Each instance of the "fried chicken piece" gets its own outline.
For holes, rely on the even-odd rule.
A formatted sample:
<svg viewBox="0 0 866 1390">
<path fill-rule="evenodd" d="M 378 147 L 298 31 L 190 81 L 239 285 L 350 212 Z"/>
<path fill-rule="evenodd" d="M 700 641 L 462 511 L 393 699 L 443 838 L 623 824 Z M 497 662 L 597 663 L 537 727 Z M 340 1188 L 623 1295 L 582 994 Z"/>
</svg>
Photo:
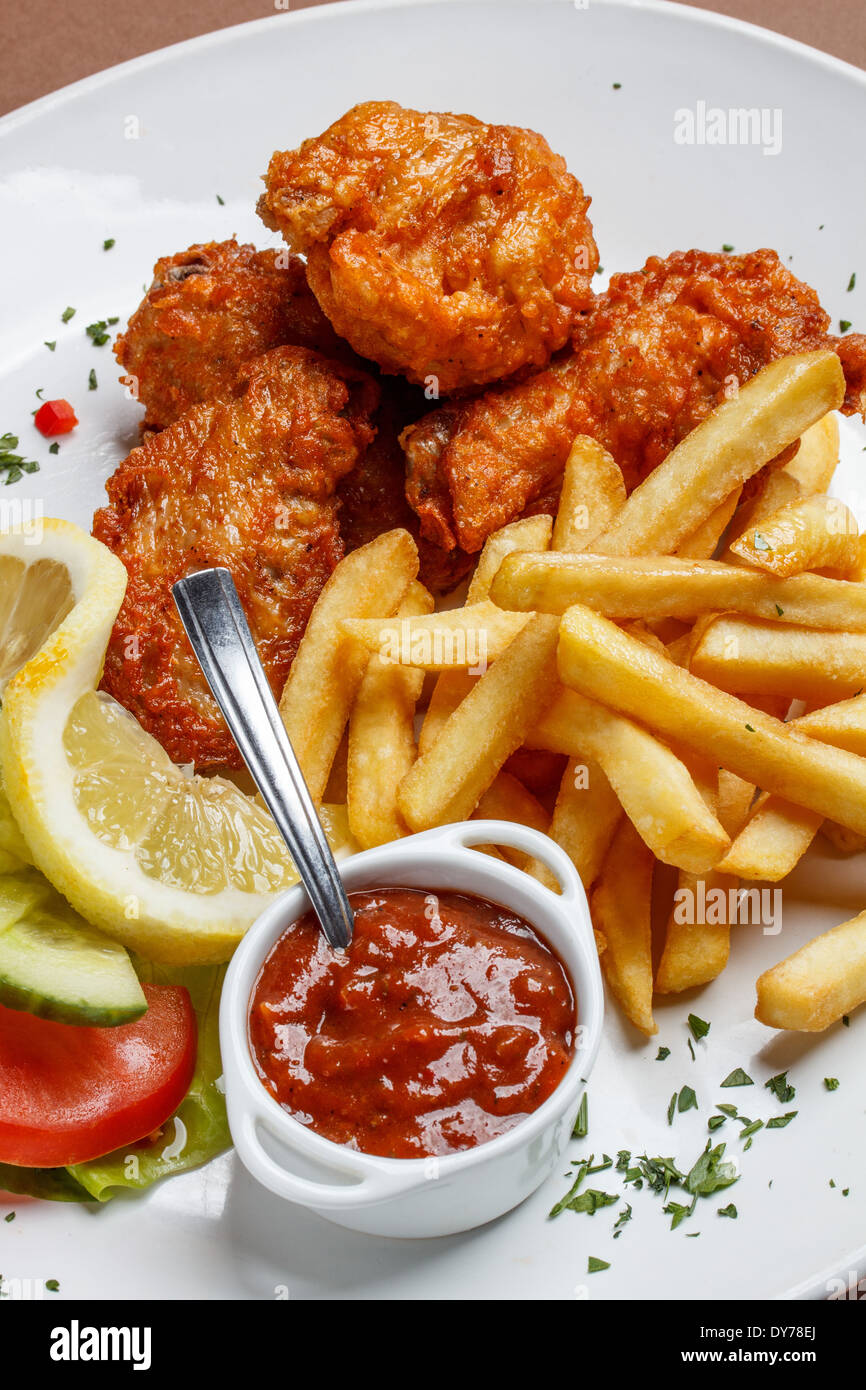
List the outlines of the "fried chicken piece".
<svg viewBox="0 0 866 1390">
<path fill-rule="evenodd" d="M 352 469 L 373 435 L 369 420 L 379 395 L 372 378 L 301 348 L 280 347 L 254 360 L 241 371 L 233 396 L 195 406 L 167 429 L 133 450 L 106 485 L 110 503 L 95 514 L 93 534 L 123 560 L 129 576 L 127 592 L 108 646 L 102 687 L 124 704 L 177 762 L 238 767 L 242 762 L 188 643 L 171 595 L 173 581 L 200 568 L 222 564 L 231 570 L 274 695 L 279 696 L 312 607 L 342 553 L 335 488 L 340 478 Z"/>
<path fill-rule="evenodd" d="M 419 552 L 419 579 L 434 594 L 450 592 L 473 566 L 475 560 L 459 548 L 448 550 L 421 537 L 419 518 L 409 505 L 405 494 L 406 464 L 400 441 L 401 429 L 419 418 L 426 403 L 422 393 L 396 378 L 381 378 L 381 403 L 375 418 L 376 436 L 354 469 L 342 479 L 337 489 L 340 529 L 346 553 L 367 543 L 386 531 L 397 528 L 406 529 L 417 541 Z"/>
<path fill-rule="evenodd" d="M 359 354 L 420 384 L 435 376 L 441 393 L 489 383 L 528 365 L 541 366 L 566 342 L 579 312 L 591 302 L 591 278 L 599 260 L 582 187 L 538 133 L 516 127 L 486 124 L 470 116 L 412 111 L 392 102 L 369 102 L 356 106 L 323 133 L 291 151 L 273 154 L 258 211 L 268 226 L 281 232 L 292 250 L 307 254 L 309 283 L 327 317 Z"/>
<path fill-rule="evenodd" d="M 137 378 L 138 397 L 146 408 L 144 428 L 158 430 L 170 425 L 191 406 L 233 392 L 241 365 L 274 347 L 287 344 L 309 348 L 350 365 L 359 365 L 347 345 L 338 338 L 309 288 L 303 262 L 284 250 L 260 250 L 233 240 L 192 245 L 186 251 L 160 259 L 155 265 L 152 285 L 114 346 L 115 356 L 128 375 Z"/>
<path fill-rule="evenodd" d="M 848 386 L 843 410 L 848 414 L 866 410 L 866 336 L 828 337 L 829 319 L 813 290 L 795 278 L 771 249 L 743 256 L 692 251 L 651 258 L 641 272 L 617 274 L 577 327 L 571 348 L 544 370 L 517 385 L 490 391 L 471 401 L 447 404 L 404 431 L 402 439 L 408 462 L 407 496 L 422 519 L 422 533 L 436 543 L 478 551 L 489 533 L 521 514 L 527 505 L 557 486 L 573 437 L 580 432 L 596 438 L 617 459 L 630 491 L 723 399 L 727 382 L 743 383 L 771 360 L 800 351 L 829 347 L 839 353 Z"/>
<path fill-rule="evenodd" d="M 287 251 L 263 251 L 232 241 L 191 246 L 187 251 L 159 259 L 154 270 L 154 283 L 114 347 L 119 362 L 138 378 L 140 399 L 147 409 L 143 428 L 156 431 L 168 426 L 193 405 L 234 393 L 242 364 L 277 345 L 305 346 L 352 367 L 376 369 L 363 361 L 334 332 L 307 283 L 304 263 Z M 401 429 L 425 412 L 424 394 L 393 378 L 383 383 L 382 405 L 376 419 L 376 438 L 338 488 L 340 528 L 347 552 L 394 527 L 405 527 L 419 540 L 419 522 L 405 498 L 405 462 L 398 438 Z M 453 588 L 472 563 L 460 550 L 450 551 L 420 540 L 421 580 L 437 592 Z"/>
</svg>

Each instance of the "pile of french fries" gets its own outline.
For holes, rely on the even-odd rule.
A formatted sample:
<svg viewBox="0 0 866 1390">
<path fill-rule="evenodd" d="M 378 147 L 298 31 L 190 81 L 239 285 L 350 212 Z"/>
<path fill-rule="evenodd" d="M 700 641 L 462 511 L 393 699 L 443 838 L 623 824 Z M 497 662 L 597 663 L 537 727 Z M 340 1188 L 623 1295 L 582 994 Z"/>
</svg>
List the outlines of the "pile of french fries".
<svg viewBox="0 0 866 1390">
<path fill-rule="evenodd" d="M 406 531 L 390 531 L 342 560 L 318 601 L 281 700 L 282 715 L 315 800 L 345 801 L 352 834 L 363 849 L 444 823 L 480 816 L 516 820 L 548 833 L 571 857 L 587 892 L 601 960 L 610 991 L 639 1031 L 654 1034 L 653 998 L 706 984 L 725 969 L 733 922 L 717 904 L 738 902 L 741 881 L 776 884 L 792 870 L 820 830 L 844 853 L 866 847 L 866 556 L 854 517 L 827 493 L 838 458 L 837 410 L 845 382 L 837 355 L 820 351 L 791 356 L 767 366 L 693 430 L 628 498 L 616 462 L 591 438 L 577 437 L 568 458 L 557 515 L 517 519 L 488 538 L 460 608 L 439 613 L 418 579 L 418 552 Z M 757 1019 L 777 1028 L 821 1030 L 866 1000 L 866 912 L 800 948 L 757 980 Z M 505 766 L 520 749 L 566 756 L 561 779 L 546 803 Z M 540 862 L 491 846 L 553 890 L 559 886 Z M 663 941 L 653 940 L 653 887 L 670 895 Z M 686 921 L 673 904 L 692 902 Z"/>
</svg>

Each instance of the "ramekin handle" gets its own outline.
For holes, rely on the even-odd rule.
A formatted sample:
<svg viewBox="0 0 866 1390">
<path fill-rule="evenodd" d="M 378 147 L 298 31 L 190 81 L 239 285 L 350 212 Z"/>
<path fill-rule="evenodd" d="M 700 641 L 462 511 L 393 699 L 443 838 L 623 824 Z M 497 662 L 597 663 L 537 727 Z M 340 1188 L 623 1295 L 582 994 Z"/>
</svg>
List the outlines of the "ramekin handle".
<svg viewBox="0 0 866 1390">
<path fill-rule="evenodd" d="M 501 845 L 520 850 L 535 857 L 551 871 L 560 886 L 562 900 L 569 902 L 583 902 L 584 894 L 577 871 L 569 857 L 549 836 L 519 823 L 502 820 L 472 820 L 451 824 L 426 833 L 416 839 L 429 838 L 430 847 L 449 846 L 457 850 L 469 850 L 485 844 Z"/>
<path fill-rule="evenodd" d="M 264 1127 L 281 1147 L 287 1148 L 286 1138 L 270 1129 L 264 1116 L 254 1110 L 243 1110 L 231 1127 L 235 1145 L 245 1166 L 262 1185 L 279 1196 L 309 1208 L 328 1210 L 352 1209 L 369 1206 L 409 1191 L 423 1183 L 424 1177 L 416 1169 L 410 1174 L 388 1173 L 371 1165 L 367 1156 L 360 1180 L 347 1183 L 333 1182 L 333 1174 L 338 1170 L 321 1162 L 322 1181 L 301 1177 L 282 1165 L 263 1146 L 259 1130 Z M 309 1163 L 312 1156 L 299 1144 L 298 1149 Z M 347 1164 L 345 1171 L 350 1177 L 352 1166 Z"/>
</svg>

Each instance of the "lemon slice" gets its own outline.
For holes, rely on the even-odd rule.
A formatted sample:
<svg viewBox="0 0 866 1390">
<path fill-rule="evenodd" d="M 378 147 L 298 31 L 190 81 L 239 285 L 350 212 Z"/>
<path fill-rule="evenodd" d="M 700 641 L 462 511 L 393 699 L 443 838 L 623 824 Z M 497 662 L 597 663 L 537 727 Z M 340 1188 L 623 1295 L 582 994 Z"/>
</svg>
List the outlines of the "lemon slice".
<svg viewBox="0 0 866 1390">
<path fill-rule="evenodd" d="M 107 642 L 126 588 L 125 567 L 107 548 L 70 523 L 46 519 L 38 546 L 30 536 L 13 532 L 0 536 L 0 682 L 7 680 L 0 713 L 0 759 L 8 799 L 34 863 L 91 924 L 145 956 L 170 963 L 214 963 L 227 959 L 242 934 L 275 894 L 297 881 L 297 874 L 272 819 L 262 807 L 225 778 L 196 776 L 172 763 L 159 744 L 113 699 L 97 691 Z M 344 807 L 324 808 L 323 823 L 335 853 L 353 849 Z M 4 839 L 0 823 L 0 851 L 14 852 L 15 838 Z"/>
</svg>

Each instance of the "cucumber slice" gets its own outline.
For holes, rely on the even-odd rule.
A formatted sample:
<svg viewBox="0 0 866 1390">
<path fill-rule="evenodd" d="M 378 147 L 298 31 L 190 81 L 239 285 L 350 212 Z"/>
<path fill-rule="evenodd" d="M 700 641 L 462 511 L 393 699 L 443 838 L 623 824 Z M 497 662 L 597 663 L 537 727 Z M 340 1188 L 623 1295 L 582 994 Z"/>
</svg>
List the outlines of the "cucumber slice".
<svg viewBox="0 0 866 1390">
<path fill-rule="evenodd" d="M 37 873 L 0 877 L 0 1004 L 62 1023 L 97 1026 L 115 1026 L 135 1020 L 146 1012 L 146 1000 L 126 949 L 89 926 Z"/>
</svg>

